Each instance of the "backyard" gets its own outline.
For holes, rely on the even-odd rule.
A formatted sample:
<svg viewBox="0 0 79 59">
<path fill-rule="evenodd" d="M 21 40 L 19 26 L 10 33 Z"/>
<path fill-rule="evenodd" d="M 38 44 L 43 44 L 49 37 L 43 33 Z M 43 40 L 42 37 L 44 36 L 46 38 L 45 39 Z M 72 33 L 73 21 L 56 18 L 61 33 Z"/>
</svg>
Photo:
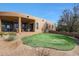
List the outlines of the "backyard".
<svg viewBox="0 0 79 59">
<path fill-rule="evenodd" d="M 71 50 L 76 46 L 76 42 L 75 42 L 74 38 L 73 38 L 69 36 L 58 34 L 42 33 L 41 34 L 37 34 L 30 36 L 22 38 L 23 43 L 30 46 L 34 47 L 38 47 L 51 48 L 59 50 L 63 50 L 68 51 L 66 50 Z"/>
<path fill-rule="evenodd" d="M 75 38 L 68 36 L 59 34 L 45 33 L 35 34 L 34 32 L 34 35 L 24 36 L 24 37 L 21 35 L 20 36 L 18 35 L 16 39 L 12 37 L 15 37 L 14 34 L 11 33 L 10 35 L 14 35 L 10 37 L 9 36 L 9 40 L 0 40 L 0 55 L 6 55 L 15 56 L 13 55 L 21 56 L 19 55 L 23 56 L 26 55 L 26 56 L 30 55 L 28 56 L 64 56 L 65 54 L 65 56 L 69 55 L 67 56 L 72 55 L 79 55 L 79 50 L 78 52 L 79 48 L 79 45 L 75 43 L 77 42 L 74 40 Z M 7 38 L 5 37 L 6 35 L 1 36 L 6 38 L 5 39 Z M 22 41 L 20 37 L 22 36 L 23 37 L 22 39 Z"/>
</svg>

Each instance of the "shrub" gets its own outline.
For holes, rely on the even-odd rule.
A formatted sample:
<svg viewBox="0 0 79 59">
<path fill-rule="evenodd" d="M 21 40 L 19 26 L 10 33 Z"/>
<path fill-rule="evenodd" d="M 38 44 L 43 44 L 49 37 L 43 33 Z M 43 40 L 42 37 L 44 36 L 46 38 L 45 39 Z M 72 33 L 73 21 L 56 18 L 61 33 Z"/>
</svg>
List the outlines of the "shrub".
<svg viewBox="0 0 79 59">
<path fill-rule="evenodd" d="M 0 34 L 3 39 L 3 40 L 7 41 L 11 41 L 16 39 L 16 33 L 10 32 L 1 32 Z"/>
<path fill-rule="evenodd" d="M 61 34 L 71 36 L 76 38 L 79 39 L 79 33 L 75 32 L 63 32 L 53 31 L 49 31 L 49 33 Z"/>
<path fill-rule="evenodd" d="M 16 39 L 16 36 L 14 35 L 4 35 L 3 38 L 5 41 L 12 41 Z"/>
<path fill-rule="evenodd" d="M 40 48 L 42 49 L 38 48 L 37 52 L 37 56 L 49 56 L 50 54 L 50 50 L 45 48 Z"/>
</svg>

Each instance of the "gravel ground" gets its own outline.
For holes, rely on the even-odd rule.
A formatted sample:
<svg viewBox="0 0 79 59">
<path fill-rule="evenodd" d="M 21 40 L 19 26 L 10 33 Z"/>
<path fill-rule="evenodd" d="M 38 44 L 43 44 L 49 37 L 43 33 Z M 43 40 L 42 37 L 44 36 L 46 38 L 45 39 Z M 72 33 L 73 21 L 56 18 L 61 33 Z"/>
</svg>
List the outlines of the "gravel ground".
<svg viewBox="0 0 79 59">
<path fill-rule="evenodd" d="M 73 50 L 69 51 L 61 51 L 53 49 L 45 48 L 38 47 L 36 48 L 25 45 L 24 46 L 20 40 L 14 40 L 16 41 L 8 42 L 4 41 L 0 41 L 0 56 L 78 56 L 79 54 L 79 46 L 77 45 Z"/>
</svg>

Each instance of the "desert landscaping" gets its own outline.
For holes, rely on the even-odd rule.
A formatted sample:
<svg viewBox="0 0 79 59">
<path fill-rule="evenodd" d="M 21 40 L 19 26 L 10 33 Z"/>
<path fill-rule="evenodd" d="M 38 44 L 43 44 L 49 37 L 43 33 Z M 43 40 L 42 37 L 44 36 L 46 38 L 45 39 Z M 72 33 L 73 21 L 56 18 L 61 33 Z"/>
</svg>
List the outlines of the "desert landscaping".
<svg viewBox="0 0 79 59">
<path fill-rule="evenodd" d="M 0 55 L 3 56 L 75 56 L 79 55 L 79 51 L 77 50 L 79 50 L 79 46 L 76 44 L 75 48 L 71 49 L 73 50 L 65 51 L 59 50 L 51 48 L 37 47 L 33 47 L 29 45 L 23 44 L 23 42 L 20 38 L 22 37 L 19 38 L 19 35 L 18 38 L 16 40 L 10 41 L 0 40 Z"/>
</svg>

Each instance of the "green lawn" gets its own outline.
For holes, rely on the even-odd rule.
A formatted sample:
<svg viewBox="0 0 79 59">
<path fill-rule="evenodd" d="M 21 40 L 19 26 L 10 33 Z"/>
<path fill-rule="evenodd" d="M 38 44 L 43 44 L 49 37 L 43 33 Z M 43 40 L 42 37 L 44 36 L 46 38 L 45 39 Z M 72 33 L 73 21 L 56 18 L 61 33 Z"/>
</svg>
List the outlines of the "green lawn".
<svg viewBox="0 0 79 59">
<path fill-rule="evenodd" d="M 58 34 L 54 34 L 44 33 L 40 33 L 42 34 L 38 34 L 27 37 L 22 38 L 23 43 L 27 45 L 29 45 L 35 47 L 41 47 L 52 48 L 62 50 L 70 50 L 74 48 L 76 44 L 74 40 L 74 39 L 71 38 L 71 37 L 63 35 Z"/>
</svg>

